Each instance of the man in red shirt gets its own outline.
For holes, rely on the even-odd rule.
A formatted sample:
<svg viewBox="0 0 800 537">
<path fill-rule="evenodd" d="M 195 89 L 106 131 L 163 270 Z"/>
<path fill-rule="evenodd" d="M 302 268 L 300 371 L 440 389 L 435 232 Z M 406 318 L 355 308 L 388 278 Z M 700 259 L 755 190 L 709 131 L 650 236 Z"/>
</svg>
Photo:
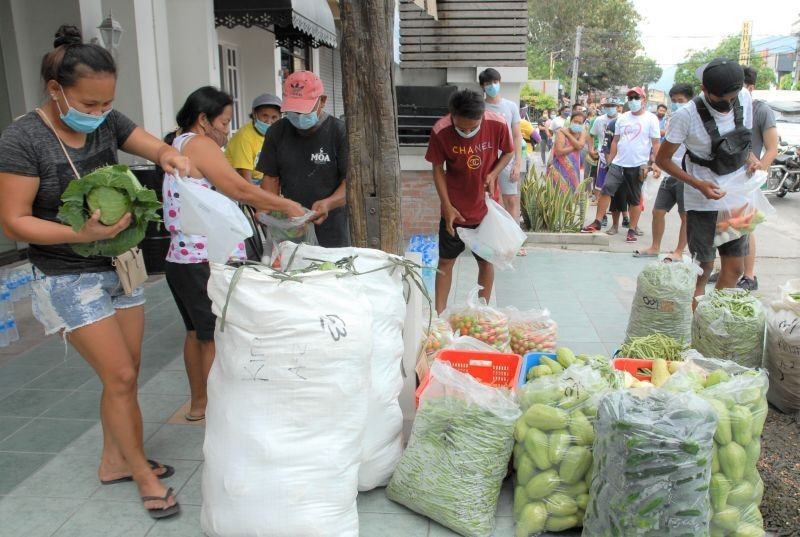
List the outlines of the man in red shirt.
<svg viewBox="0 0 800 537">
<path fill-rule="evenodd" d="M 425 158 L 432 163 L 436 189 L 441 202 L 441 216 L 439 231 L 439 272 L 436 277 L 435 306 L 439 314 L 446 308 L 452 281 L 452 272 L 456 259 L 465 250 L 465 245 L 456 232 L 456 227 L 476 228 L 487 214 L 485 195 L 488 191 L 494 200 L 499 200 L 497 177 L 514 156 L 514 146 L 506 121 L 501 115 L 485 110 L 485 102 L 480 94 L 471 90 L 460 90 L 453 94 L 449 102 L 449 114 L 442 118 L 434 125 Z M 478 265 L 478 284 L 484 287 L 479 295 L 488 301 L 491 294 L 494 277 L 493 265 L 473 253 Z"/>
</svg>

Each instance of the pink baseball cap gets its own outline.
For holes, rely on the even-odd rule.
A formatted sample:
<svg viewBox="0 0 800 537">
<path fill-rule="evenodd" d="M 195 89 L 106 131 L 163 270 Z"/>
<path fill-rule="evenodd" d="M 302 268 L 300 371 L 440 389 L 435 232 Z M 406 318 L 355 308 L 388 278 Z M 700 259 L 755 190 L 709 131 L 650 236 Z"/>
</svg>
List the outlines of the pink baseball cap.
<svg viewBox="0 0 800 537">
<path fill-rule="evenodd" d="M 638 95 L 643 98 L 647 98 L 647 95 L 643 88 L 637 86 L 637 87 L 630 88 L 626 94 L 626 96 L 630 96 L 633 94 Z"/>
<path fill-rule="evenodd" d="M 291 74 L 286 78 L 283 87 L 283 103 L 281 108 L 282 112 L 294 112 L 304 114 L 309 113 L 315 106 L 320 98 L 324 93 L 323 83 L 317 75 L 309 71 L 299 71 Z"/>
</svg>

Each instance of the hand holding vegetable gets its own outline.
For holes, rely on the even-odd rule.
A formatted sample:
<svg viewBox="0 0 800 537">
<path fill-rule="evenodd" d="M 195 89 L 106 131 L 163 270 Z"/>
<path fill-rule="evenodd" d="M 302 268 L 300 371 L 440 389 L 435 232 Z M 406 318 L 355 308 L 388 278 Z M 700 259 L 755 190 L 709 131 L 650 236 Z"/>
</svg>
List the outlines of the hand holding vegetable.
<svg viewBox="0 0 800 537">
<path fill-rule="evenodd" d="M 113 225 L 106 225 L 101 222 L 101 210 L 97 208 L 78 233 L 76 242 L 81 243 L 89 243 L 100 240 L 110 239 L 115 237 L 130 226 L 132 217 L 130 212 L 126 213 Z"/>
</svg>

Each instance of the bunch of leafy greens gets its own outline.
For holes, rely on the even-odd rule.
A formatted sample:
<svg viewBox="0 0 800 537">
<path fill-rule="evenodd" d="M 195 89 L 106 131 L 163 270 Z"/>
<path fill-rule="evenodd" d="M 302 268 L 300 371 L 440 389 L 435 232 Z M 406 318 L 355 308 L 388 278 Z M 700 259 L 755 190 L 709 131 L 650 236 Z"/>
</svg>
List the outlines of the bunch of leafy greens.
<svg viewBox="0 0 800 537">
<path fill-rule="evenodd" d="M 100 168 L 81 178 L 71 181 L 62 195 L 58 218 L 77 232 L 81 230 L 92 213 L 99 209 L 101 213 L 100 222 L 105 225 L 114 225 L 129 211 L 132 216 L 131 225 L 114 238 L 87 243 L 73 244 L 72 248 L 78 254 L 86 257 L 94 255 L 114 257 L 121 254 L 139 244 L 144 239 L 148 223 L 161 221 L 158 211 L 161 205 L 154 190 L 143 187 L 126 165 L 114 165 Z"/>
</svg>

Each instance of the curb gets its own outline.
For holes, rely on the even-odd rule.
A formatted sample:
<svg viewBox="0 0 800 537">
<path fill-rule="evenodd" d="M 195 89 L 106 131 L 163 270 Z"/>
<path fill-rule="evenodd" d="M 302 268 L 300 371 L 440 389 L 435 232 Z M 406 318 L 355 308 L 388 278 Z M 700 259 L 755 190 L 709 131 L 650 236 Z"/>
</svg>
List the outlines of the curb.
<svg viewBox="0 0 800 537">
<path fill-rule="evenodd" d="M 535 232 L 527 232 L 528 239 L 526 244 L 531 245 L 542 245 L 559 246 L 572 245 L 591 246 L 608 248 L 610 244 L 610 236 L 603 233 L 593 233 L 589 234 L 573 233 L 557 233 Z"/>
</svg>

